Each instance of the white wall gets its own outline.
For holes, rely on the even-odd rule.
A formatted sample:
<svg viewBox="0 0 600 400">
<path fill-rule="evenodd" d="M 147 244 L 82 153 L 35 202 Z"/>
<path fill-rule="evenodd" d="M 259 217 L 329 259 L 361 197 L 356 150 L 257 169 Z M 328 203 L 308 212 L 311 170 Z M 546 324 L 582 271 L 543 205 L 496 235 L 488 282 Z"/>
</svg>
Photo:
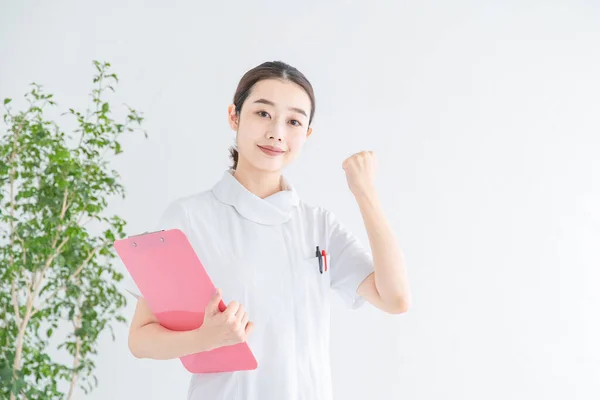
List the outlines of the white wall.
<svg viewBox="0 0 600 400">
<path fill-rule="evenodd" d="M 84 107 L 93 72 L 91 59 L 110 61 L 121 79 L 117 98 L 145 112 L 149 140 L 137 134 L 123 141 L 125 153 L 114 161 L 127 189 L 128 199 L 112 201 L 110 211 L 127 219 L 130 235 L 151 228 L 170 200 L 210 187 L 228 164 L 227 149 L 234 137 L 226 122 L 226 108 L 244 71 L 266 60 L 282 59 L 300 68 L 314 84 L 317 96 L 315 130 L 302 157 L 286 174 L 306 201 L 330 207 L 364 241 L 368 240 L 340 166 L 346 155 L 365 149 L 375 150 L 381 166 L 378 183 L 384 205 L 407 258 L 415 305 L 408 314 L 390 317 L 370 307 L 351 313 L 335 302 L 332 323 L 332 354 L 335 399 L 596 399 L 600 397 L 600 327 L 599 316 L 600 240 L 600 6 L 594 1 L 401 2 L 297 1 L 200 1 L 4 2 L 0 10 L 0 97 L 20 97 L 31 80 L 43 83 L 62 105 Z M 127 327 L 120 326 L 116 342 L 104 335 L 97 360 L 98 388 L 86 399 L 185 398 L 189 376 L 178 362 L 139 361 L 127 352 Z M 130 318 L 134 302 L 124 313 Z"/>
</svg>

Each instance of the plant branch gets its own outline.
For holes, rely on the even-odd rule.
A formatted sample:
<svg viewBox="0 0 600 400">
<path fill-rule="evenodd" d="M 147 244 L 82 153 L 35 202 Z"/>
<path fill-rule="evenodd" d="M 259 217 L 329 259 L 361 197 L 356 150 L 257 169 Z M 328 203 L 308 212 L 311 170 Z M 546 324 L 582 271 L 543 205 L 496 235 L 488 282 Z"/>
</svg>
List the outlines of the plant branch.
<svg viewBox="0 0 600 400">
<path fill-rule="evenodd" d="M 11 279 L 11 291 L 12 297 L 13 307 L 15 314 L 17 326 L 20 326 L 21 322 L 20 309 L 17 291 L 15 284 L 15 279 Z M 23 265 L 26 265 L 27 261 L 27 252 L 25 244 L 22 238 L 17 235 L 17 239 L 21 242 L 23 254 Z"/>
<path fill-rule="evenodd" d="M 19 309 L 19 305 L 14 278 L 11 282 L 11 290 L 13 306 L 14 309 L 17 326 L 21 326 L 21 318 Z"/>
<path fill-rule="evenodd" d="M 48 259 L 41 272 L 36 270 L 33 275 L 31 284 L 27 286 L 28 292 L 28 296 L 25 313 L 22 320 L 17 337 L 15 357 L 13 365 L 13 380 L 16 375 L 16 371 L 20 370 L 24 338 L 27 326 L 32 316 L 32 312 L 34 301 L 39 294 L 46 270 L 48 269 L 54 259 L 60 252 L 63 246 L 68 242 L 69 238 L 67 236 L 61 243 L 54 254 L 50 257 Z M 31 285 L 33 286 L 33 293 L 31 293 Z"/>
<path fill-rule="evenodd" d="M 74 355 L 73 368 L 69 390 L 67 395 L 66 400 L 70 400 L 72 396 L 78 377 L 78 372 L 76 371 L 79 365 L 80 352 L 81 348 L 81 338 L 75 334 L 76 338 L 75 353 Z M 82 312 L 81 308 L 83 297 L 80 293 L 77 304 L 78 308 L 78 313 L 74 325 L 75 333 L 81 327 L 82 321 Z"/>
<path fill-rule="evenodd" d="M 9 268 L 14 268 L 14 257 L 13 250 L 15 238 L 14 218 L 15 212 L 15 198 L 14 189 L 15 181 L 16 167 L 14 163 L 11 167 L 10 176 L 10 247 Z M 20 134 L 23 129 L 26 119 L 26 117 L 29 112 L 29 109 L 23 116 L 20 124 L 14 133 L 13 140 L 13 152 L 9 160 L 9 163 L 13 163 L 19 151 L 18 140 Z M 11 276 L 13 291 L 13 306 L 17 315 L 18 320 L 20 325 L 22 322 L 20 318 L 18 299 L 14 290 L 14 278 Z M 17 370 L 14 367 L 13 371 L 12 380 L 16 379 Z M 19 364 L 17 364 L 17 358 L 15 358 L 15 366 L 20 365 L 20 351 L 19 353 Z M 11 393 L 11 400 L 15 399 L 14 393 Z M 20 333 L 21 339 L 22 341 L 22 336 Z"/>
<path fill-rule="evenodd" d="M 52 293 L 49 298 L 55 297 L 60 291 L 65 290 L 68 282 L 76 279 L 83 270 L 89 263 L 91 260 L 97 253 L 100 250 L 110 242 L 105 240 L 101 245 L 95 247 L 88 255 L 84 261 L 77 269 L 73 274 L 69 276 L 65 283 L 55 290 Z M 43 307 L 39 306 L 32 312 L 32 316 L 38 313 Z"/>
</svg>

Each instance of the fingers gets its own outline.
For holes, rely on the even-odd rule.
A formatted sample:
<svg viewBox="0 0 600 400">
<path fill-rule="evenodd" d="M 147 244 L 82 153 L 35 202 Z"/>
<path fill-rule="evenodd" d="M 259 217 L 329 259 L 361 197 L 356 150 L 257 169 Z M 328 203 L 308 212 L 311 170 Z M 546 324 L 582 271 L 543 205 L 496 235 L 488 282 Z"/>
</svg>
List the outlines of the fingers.
<svg viewBox="0 0 600 400">
<path fill-rule="evenodd" d="M 244 328 L 246 327 L 249 321 L 249 317 L 247 312 L 245 312 L 240 322 L 240 325 Z"/>
<path fill-rule="evenodd" d="M 243 305 L 236 301 L 231 301 L 227 306 L 222 315 L 226 318 L 227 323 L 231 325 L 235 330 L 239 332 L 241 339 L 245 340 L 245 338 L 254 328 L 253 322 L 249 321 L 249 317 L 248 313 Z"/>
<path fill-rule="evenodd" d="M 228 321 L 233 324 L 242 332 L 246 332 L 248 328 L 248 324 L 252 324 L 252 322 L 249 322 L 249 317 L 248 313 L 243 305 L 237 302 L 232 301 L 227 308 L 226 312 L 228 313 L 227 317 Z"/>
<path fill-rule="evenodd" d="M 238 311 L 240 307 L 240 303 L 236 301 L 231 301 L 224 312 L 230 320 L 231 319 L 235 319 Z"/>
<path fill-rule="evenodd" d="M 362 151 L 353 154 L 345 159 L 342 164 L 342 169 L 347 169 L 350 165 L 350 163 L 356 163 L 363 164 L 368 161 L 372 161 L 375 165 L 376 161 L 376 157 L 373 151 Z"/>
<path fill-rule="evenodd" d="M 215 294 L 212 297 L 207 305 L 206 310 L 214 314 L 218 311 L 218 306 L 221 300 L 221 290 L 217 289 Z"/>
<path fill-rule="evenodd" d="M 246 336 L 250 334 L 253 331 L 254 327 L 254 323 L 250 321 L 246 326 L 245 331 Z"/>
<path fill-rule="evenodd" d="M 246 313 L 244 306 L 240 304 L 240 305 L 235 315 L 238 322 L 242 323 L 241 322 L 243 318 Z"/>
</svg>

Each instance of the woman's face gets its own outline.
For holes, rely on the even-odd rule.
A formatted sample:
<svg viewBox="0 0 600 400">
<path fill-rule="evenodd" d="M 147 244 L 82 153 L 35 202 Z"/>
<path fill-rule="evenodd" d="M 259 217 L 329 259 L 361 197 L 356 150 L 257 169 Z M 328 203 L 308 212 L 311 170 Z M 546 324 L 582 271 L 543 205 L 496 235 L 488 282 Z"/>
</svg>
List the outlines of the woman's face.
<svg viewBox="0 0 600 400">
<path fill-rule="evenodd" d="M 248 163 L 253 167 L 260 170 L 272 172 L 279 171 L 296 158 L 313 129 L 308 126 L 311 107 L 310 98 L 302 87 L 292 82 L 276 79 L 268 79 L 257 82 L 242 106 L 241 115 L 237 116 L 235 112 L 235 105 L 229 106 L 229 121 L 231 126 L 237 133 L 237 145 L 239 153 L 238 167 Z"/>
</svg>

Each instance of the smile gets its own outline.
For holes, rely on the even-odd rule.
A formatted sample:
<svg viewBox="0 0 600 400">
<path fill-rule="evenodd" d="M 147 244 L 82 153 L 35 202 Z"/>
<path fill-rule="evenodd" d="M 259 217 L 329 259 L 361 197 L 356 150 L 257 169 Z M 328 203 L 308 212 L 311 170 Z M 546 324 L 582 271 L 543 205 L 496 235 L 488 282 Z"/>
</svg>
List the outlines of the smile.
<svg viewBox="0 0 600 400">
<path fill-rule="evenodd" d="M 278 149 L 270 147 L 265 147 L 258 145 L 259 149 L 264 153 L 270 156 L 277 156 L 281 155 L 285 153 L 285 151 Z"/>
</svg>

